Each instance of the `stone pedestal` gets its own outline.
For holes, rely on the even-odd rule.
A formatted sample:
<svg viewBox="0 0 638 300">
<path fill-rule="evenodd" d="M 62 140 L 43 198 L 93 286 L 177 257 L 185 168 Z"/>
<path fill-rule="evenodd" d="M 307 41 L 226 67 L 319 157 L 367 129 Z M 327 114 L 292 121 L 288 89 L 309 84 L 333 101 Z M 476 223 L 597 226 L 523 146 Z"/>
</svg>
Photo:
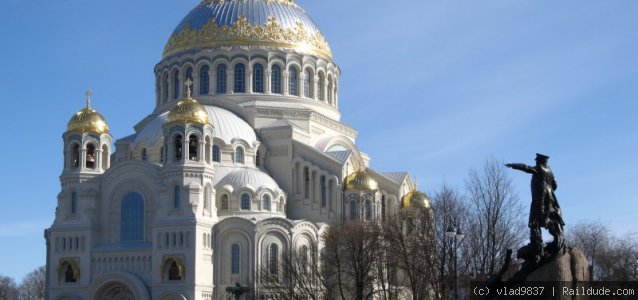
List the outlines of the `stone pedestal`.
<svg viewBox="0 0 638 300">
<path fill-rule="evenodd" d="M 541 281 L 564 282 L 581 282 L 590 280 L 590 276 L 588 266 L 588 262 L 582 251 L 576 248 L 568 247 L 564 253 L 558 255 L 553 259 L 527 275 L 526 281 Z"/>
</svg>

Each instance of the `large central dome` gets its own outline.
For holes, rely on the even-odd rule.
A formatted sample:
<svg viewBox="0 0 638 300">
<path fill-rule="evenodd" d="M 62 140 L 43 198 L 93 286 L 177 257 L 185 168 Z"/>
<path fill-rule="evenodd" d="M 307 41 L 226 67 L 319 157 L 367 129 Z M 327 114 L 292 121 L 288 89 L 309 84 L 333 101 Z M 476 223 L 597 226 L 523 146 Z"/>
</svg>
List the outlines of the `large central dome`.
<svg viewBox="0 0 638 300">
<path fill-rule="evenodd" d="M 327 59 L 331 59 L 331 51 L 324 37 L 310 17 L 296 4 L 291 0 L 205 0 L 192 10 L 175 29 L 164 50 L 164 58 L 182 52 L 220 46 L 267 46 L 287 48 L 306 54 L 315 55 Z"/>
</svg>

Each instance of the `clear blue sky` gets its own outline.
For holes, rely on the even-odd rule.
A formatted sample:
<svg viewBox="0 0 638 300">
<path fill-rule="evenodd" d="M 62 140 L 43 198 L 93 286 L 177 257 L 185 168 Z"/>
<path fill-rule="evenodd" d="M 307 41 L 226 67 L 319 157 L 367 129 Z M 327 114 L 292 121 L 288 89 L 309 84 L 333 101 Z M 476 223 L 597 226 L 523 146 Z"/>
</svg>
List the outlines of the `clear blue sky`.
<svg viewBox="0 0 638 300">
<path fill-rule="evenodd" d="M 372 167 L 384 171 L 407 170 L 417 176 L 421 188 L 430 193 L 445 182 L 462 189 L 468 168 L 479 167 L 487 157 L 532 164 L 535 152 L 547 153 L 559 183 L 558 196 L 568 225 L 582 219 L 600 219 L 619 233 L 638 231 L 638 1 L 441 1 L 297 0 L 318 24 L 329 41 L 337 64 L 341 67 L 340 102 L 344 122 L 359 130 L 358 145 L 372 157 Z M 0 125 L 3 130 L 0 164 L 2 169 L 0 224 L 0 273 L 19 279 L 45 261 L 43 229 L 51 224 L 60 187 L 58 177 L 62 167 L 62 135 L 69 117 L 84 105 L 84 91 L 90 87 L 94 92 L 94 106 L 105 116 L 116 139 L 133 133 L 132 126 L 152 110 L 154 102 L 153 69 L 173 28 L 198 0 L 85 1 L 81 0 L 45 1 L 0 0 L 0 36 L 4 37 L 0 49 Z M 524 206 L 529 202 L 529 177 L 521 173 L 511 173 Z"/>
</svg>

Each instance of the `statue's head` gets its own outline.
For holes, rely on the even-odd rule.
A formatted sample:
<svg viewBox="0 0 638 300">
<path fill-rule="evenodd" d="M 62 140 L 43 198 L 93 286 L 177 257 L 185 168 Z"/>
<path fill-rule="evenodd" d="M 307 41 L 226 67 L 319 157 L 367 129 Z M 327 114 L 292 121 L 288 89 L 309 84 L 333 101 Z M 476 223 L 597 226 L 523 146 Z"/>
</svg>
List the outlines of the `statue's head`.
<svg viewBox="0 0 638 300">
<path fill-rule="evenodd" d="M 537 165 L 540 165 L 547 166 L 548 162 L 549 156 L 537 153 L 535 158 Z"/>
</svg>

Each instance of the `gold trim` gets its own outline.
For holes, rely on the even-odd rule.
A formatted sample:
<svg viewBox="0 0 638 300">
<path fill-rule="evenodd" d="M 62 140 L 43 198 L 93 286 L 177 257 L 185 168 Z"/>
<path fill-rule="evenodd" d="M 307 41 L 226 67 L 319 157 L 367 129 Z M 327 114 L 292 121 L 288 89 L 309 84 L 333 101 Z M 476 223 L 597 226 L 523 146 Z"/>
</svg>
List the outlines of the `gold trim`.
<svg viewBox="0 0 638 300">
<path fill-rule="evenodd" d="M 272 2 L 275 3 L 283 4 L 288 6 L 297 7 L 298 7 L 296 3 L 295 4 L 293 0 L 262 0 L 266 3 Z M 225 0 L 204 0 L 205 3 L 210 4 L 221 4 L 225 2 Z M 232 1 L 234 0 L 229 0 Z"/>
<path fill-rule="evenodd" d="M 218 46 L 237 46 L 241 45 L 258 46 L 271 46 L 289 48 L 305 53 L 319 56 L 331 60 L 332 54 L 326 39 L 318 30 L 310 33 L 299 20 L 293 28 L 283 28 L 271 15 L 265 25 L 258 25 L 252 26 L 244 16 L 239 16 L 236 22 L 231 26 L 218 26 L 213 17 L 199 30 L 192 30 L 189 24 L 177 34 L 171 36 L 164 50 L 164 57 L 193 48 L 202 48 Z"/>
<path fill-rule="evenodd" d="M 185 266 L 184 262 L 182 258 L 176 255 L 164 255 L 162 262 L 160 266 L 160 277 L 162 276 L 164 271 L 167 266 L 167 263 L 171 261 L 175 261 L 180 271 L 180 276 L 184 277 L 185 273 Z"/>
</svg>

